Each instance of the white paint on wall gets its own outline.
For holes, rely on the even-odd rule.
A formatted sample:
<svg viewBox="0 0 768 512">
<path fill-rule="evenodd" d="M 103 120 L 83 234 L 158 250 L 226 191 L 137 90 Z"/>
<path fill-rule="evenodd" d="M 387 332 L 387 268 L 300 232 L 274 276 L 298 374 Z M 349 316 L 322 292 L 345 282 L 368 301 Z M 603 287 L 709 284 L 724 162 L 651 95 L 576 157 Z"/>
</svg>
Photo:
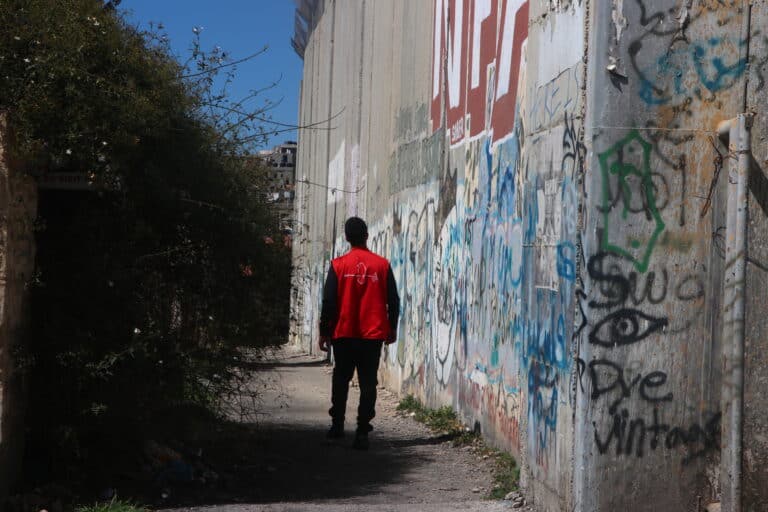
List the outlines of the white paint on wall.
<svg viewBox="0 0 768 512">
<path fill-rule="evenodd" d="M 628 22 L 626 18 L 623 14 L 624 11 L 623 6 L 623 0 L 615 0 L 612 11 L 612 19 L 614 23 L 615 27 L 616 39 L 616 43 L 620 42 L 623 30 L 626 28 Z"/>
<path fill-rule="evenodd" d="M 526 0 L 507 0 L 506 10 L 503 22 L 503 33 L 501 45 L 501 50 L 499 66 L 498 81 L 496 96 L 497 100 L 509 92 L 510 83 L 510 74 L 512 62 L 514 40 L 515 18 L 517 12 Z"/>
<path fill-rule="evenodd" d="M 461 100 L 461 82 L 462 78 L 461 74 L 462 54 L 462 33 L 464 4 L 464 0 L 456 0 L 452 31 L 451 29 L 449 33 L 448 48 L 449 53 L 448 58 L 448 73 L 449 103 L 452 108 L 459 107 Z M 447 0 L 444 0 L 444 4 L 447 10 Z"/>
<path fill-rule="evenodd" d="M 433 88 L 432 97 L 433 99 L 437 98 L 440 92 L 440 69 L 442 52 L 441 51 L 441 41 L 443 18 L 442 13 L 444 0 L 435 0 L 434 5 L 433 49 L 433 71 L 432 75 L 433 81 Z"/>
<path fill-rule="evenodd" d="M 541 86 L 553 80 L 565 70 L 574 66 L 583 58 L 584 48 L 584 9 L 576 9 L 554 13 L 550 13 L 551 21 L 543 27 L 539 37 L 537 71 L 537 85 Z"/>
<path fill-rule="evenodd" d="M 329 162 L 328 169 L 328 183 L 327 200 L 329 204 L 339 201 L 342 195 L 340 191 L 344 189 L 345 152 L 345 142 L 343 139 L 333 159 Z"/>
<path fill-rule="evenodd" d="M 491 10 L 491 0 L 475 0 L 474 17 L 472 35 L 473 35 L 472 46 L 472 59 L 471 82 L 471 88 L 474 89 L 479 86 L 480 75 L 481 43 L 481 25 L 484 20 L 490 16 Z"/>
<path fill-rule="evenodd" d="M 358 216 L 358 197 L 359 193 L 355 192 L 359 189 L 360 173 L 360 148 L 359 144 L 355 144 L 352 148 L 350 158 L 351 162 L 350 169 L 350 181 L 349 190 L 354 192 L 347 194 L 347 210 L 348 216 Z M 363 193 L 361 189 L 360 193 Z"/>
</svg>

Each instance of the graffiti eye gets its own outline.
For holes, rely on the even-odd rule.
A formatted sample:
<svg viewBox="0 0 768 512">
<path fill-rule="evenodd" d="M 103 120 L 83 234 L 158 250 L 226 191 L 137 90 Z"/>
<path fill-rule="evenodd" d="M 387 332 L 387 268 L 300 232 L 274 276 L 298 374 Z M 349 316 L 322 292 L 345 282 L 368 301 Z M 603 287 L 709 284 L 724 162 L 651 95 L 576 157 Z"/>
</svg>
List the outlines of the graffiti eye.
<svg viewBox="0 0 768 512">
<path fill-rule="evenodd" d="M 654 332 L 666 326 L 669 321 L 665 318 L 653 317 L 634 309 L 622 309 L 607 316 L 597 325 L 589 335 L 590 343 L 608 347 L 612 347 L 616 345 L 629 345 L 642 340 Z"/>
</svg>

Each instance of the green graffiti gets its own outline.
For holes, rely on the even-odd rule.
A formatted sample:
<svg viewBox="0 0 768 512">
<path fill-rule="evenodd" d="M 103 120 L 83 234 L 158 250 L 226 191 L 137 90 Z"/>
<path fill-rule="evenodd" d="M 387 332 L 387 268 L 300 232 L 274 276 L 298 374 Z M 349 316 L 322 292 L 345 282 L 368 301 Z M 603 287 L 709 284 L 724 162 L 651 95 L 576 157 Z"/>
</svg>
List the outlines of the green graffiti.
<svg viewBox="0 0 768 512">
<path fill-rule="evenodd" d="M 657 208 L 650 166 L 651 144 L 643 139 L 637 130 L 632 130 L 626 137 L 598 156 L 602 174 L 604 227 L 601 242 L 602 249 L 621 255 L 631 260 L 638 271 L 643 273 L 647 270 L 650 258 L 659 236 L 666 227 Z M 618 179 L 619 193 L 622 199 L 621 219 L 626 220 L 629 214 L 633 196 L 633 191 L 629 178 L 634 177 L 640 181 L 640 190 L 634 192 L 642 194 L 643 214 L 649 216 L 655 226 L 652 234 L 645 244 L 637 239 L 629 239 L 629 247 L 623 246 L 617 240 L 612 240 L 610 231 L 611 211 L 615 201 L 612 197 L 610 181 L 612 175 Z M 635 165 L 624 161 L 625 153 L 634 152 L 633 142 L 638 144 L 642 151 L 642 168 L 640 169 Z"/>
</svg>

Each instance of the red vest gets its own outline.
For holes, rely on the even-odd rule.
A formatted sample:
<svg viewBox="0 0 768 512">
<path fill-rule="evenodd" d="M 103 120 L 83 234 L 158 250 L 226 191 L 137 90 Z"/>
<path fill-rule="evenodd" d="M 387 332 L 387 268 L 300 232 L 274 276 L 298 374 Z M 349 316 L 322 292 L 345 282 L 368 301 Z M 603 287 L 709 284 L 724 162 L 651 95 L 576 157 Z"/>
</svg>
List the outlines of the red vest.
<svg viewBox="0 0 768 512">
<path fill-rule="evenodd" d="M 334 339 L 343 338 L 357 338 L 377 340 L 385 340 L 389 336 L 390 328 L 387 312 L 387 281 L 389 269 L 389 261 L 363 248 L 353 247 L 348 253 L 332 261 L 332 265 L 338 281 L 337 296 L 338 318 L 333 336 Z"/>
</svg>

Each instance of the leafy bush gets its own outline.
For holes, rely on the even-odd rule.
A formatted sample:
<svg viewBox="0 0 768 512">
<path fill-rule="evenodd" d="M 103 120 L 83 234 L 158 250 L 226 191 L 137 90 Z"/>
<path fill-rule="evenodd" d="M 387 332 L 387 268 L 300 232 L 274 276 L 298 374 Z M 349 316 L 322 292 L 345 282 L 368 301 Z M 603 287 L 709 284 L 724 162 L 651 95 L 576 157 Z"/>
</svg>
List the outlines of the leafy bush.
<svg viewBox="0 0 768 512">
<path fill-rule="evenodd" d="M 6 111 L 13 136 L 12 161 L 33 173 L 77 172 L 89 176 L 94 190 L 80 192 L 42 191 L 39 205 L 37 272 L 31 286 L 31 331 L 18 359 L 30 382 L 28 463 L 42 479 L 66 473 L 70 466 L 106 453 L 105 447 L 136 442 L 158 427 L 154 418 L 170 408 L 190 403 L 219 408 L 224 397 L 246 391 L 249 371 L 240 364 L 241 347 L 280 343 L 287 331 L 290 249 L 279 243 L 264 243 L 281 236 L 266 202 L 259 163 L 243 157 L 264 140 L 264 131 L 255 123 L 264 116 L 264 107 L 248 112 L 233 108 L 226 94 L 214 91 L 214 75 L 230 68 L 219 50 L 207 54 L 197 46 L 192 60 L 183 66 L 172 57 L 163 34 L 137 31 L 126 23 L 112 5 L 95 0 L 6 0 L 0 3 L 0 110 Z"/>
<path fill-rule="evenodd" d="M 496 499 L 503 499 L 509 492 L 517 490 L 519 486 L 520 469 L 515 460 L 510 454 L 504 452 L 496 451 L 495 454 L 494 485 L 489 498 Z"/>
</svg>

